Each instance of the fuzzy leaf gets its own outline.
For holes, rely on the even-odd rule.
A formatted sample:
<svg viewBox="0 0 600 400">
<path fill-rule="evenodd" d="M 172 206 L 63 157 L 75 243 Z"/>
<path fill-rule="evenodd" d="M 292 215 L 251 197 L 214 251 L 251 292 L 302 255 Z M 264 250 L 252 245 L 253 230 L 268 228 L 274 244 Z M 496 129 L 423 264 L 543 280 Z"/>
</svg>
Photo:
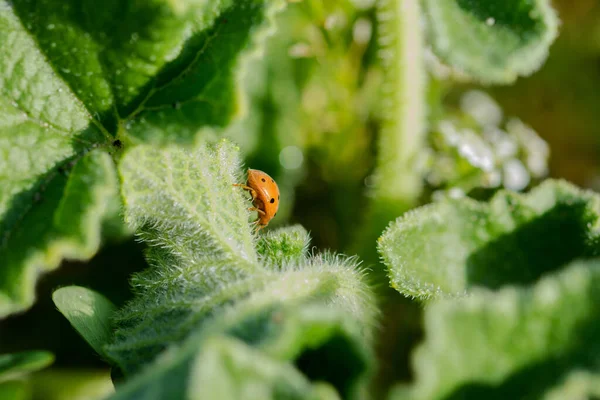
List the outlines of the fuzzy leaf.
<svg viewBox="0 0 600 400">
<path fill-rule="evenodd" d="M 268 231 L 265 235 L 261 236 L 256 245 L 259 255 L 263 263 L 268 264 L 298 264 L 306 260 L 310 239 L 307 231 L 300 225 L 290 226 L 273 231 Z"/>
<path fill-rule="evenodd" d="M 117 330 L 117 345 L 110 346 L 111 357 L 119 359 L 124 372 L 133 370 L 162 350 L 169 341 L 178 339 L 203 315 L 213 311 L 200 301 L 214 292 L 222 285 L 256 274 L 256 280 L 263 274 L 259 267 L 249 217 L 242 190 L 232 185 L 243 181 L 235 148 L 228 142 L 221 142 L 217 145 L 201 145 L 193 149 L 170 147 L 163 149 L 147 146 L 139 146 L 126 153 L 121 162 L 122 190 L 126 211 L 125 218 L 152 247 L 148 253 L 148 260 L 154 266 L 133 278 L 133 284 L 138 296 L 115 318 L 122 329 Z M 216 295 L 214 307 L 225 302 L 234 292 L 247 293 L 251 284 L 245 283 L 225 294 Z M 123 358 L 128 352 L 134 353 L 130 362 Z"/>
<path fill-rule="evenodd" d="M 193 379 L 190 389 L 190 398 L 199 400 L 204 398 L 227 399 L 272 399 L 282 397 L 292 399 L 300 399 L 309 397 L 310 387 L 305 377 L 293 368 L 290 364 L 280 363 L 249 347 L 241 342 L 229 339 L 216 338 L 205 342 L 202 354 L 195 360 L 192 372 Z"/>
<path fill-rule="evenodd" d="M 151 268 L 135 277 L 133 281 L 136 297 L 116 315 L 116 338 L 104 350 L 128 377 L 158 357 L 191 361 L 201 346 L 201 341 L 183 346 L 181 359 L 171 353 L 177 344 L 187 343 L 198 335 L 231 335 L 248 344 L 289 360 L 305 349 L 328 340 L 335 330 L 320 328 L 309 318 L 295 325 L 292 310 L 272 318 L 273 310 L 311 300 L 320 302 L 320 306 L 337 315 L 350 315 L 360 323 L 359 340 L 350 339 L 350 349 L 362 340 L 369 341 L 374 315 L 371 294 L 354 259 L 327 254 L 308 257 L 303 254 L 307 244 L 307 233 L 298 227 L 275 231 L 259 240 L 260 257 L 255 248 L 256 239 L 249 218 L 247 193 L 232 183 L 242 182 L 237 149 L 226 140 L 215 143 L 201 143 L 194 148 L 167 147 L 160 150 L 149 146 L 139 146 L 125 153 L 120 167 L 127 221 L 138 229 L 140 237 L 150 245 L 148 256 Z M 184 379 L 189 365 L 173 365 L 176 372 L 163 370 L 164 363 L 159 362 L 148 369 L 150 376 L 172 381 L 164 389 L 181 386 L 178 379 Z M 277 321 L 282 318 L 289 322 L 289 331 L 284 332 Z M 358 380 L 352 377 L 349 384 L 354 385 Z"/>
<path fill-rule="evenodd" d="M 272 399 L 278 398 L 293 399 L 335 399 L 335 393 L 342 393 L 344 398 L 360 398 L 369 369 L 369 353 L 352 316 L 321 304 L 303 304 L 296 306 L 285 306 L 279 305 L 263 309 L 250 301 L 240 306 L 230 310 L 196 335 L 186 340 L 181 348 L 169 350 L 159 357 L 151 368 L 120 388 L 112 399 L 150 399 L 157 395 L 170 398 L 218 398 L 223 400 L 249 398 Z M 239 328 L 244 325 L 254 328 L 253 336 L 262 340 L 252 340 Z"/>
<path fill-rule="evenodd" d="M 90 118 L 87 111 L 70 92 L 67 85 L 57 77 L 14 12 L 14 8 L 7 1 L 0 1 L 0 245 L 0 316 L 23 310 L 33 302 L 33 284 L 40 270 L 55 268 L 63 257 L 86 258 L 97 244 L 94 240 L 97 235 L 107 192 L 115 189 L 110 186 L 117 182 L 107 160 L 96 154 L 81 160 L 86 150 L 102 139 L 101 131 L 89 122 Z M 73 228 L 59 227 L 61 199 L 63 192 L 73 198 L 82 197 L 79 202 L 93 208 L 96 215 L 76 209 L 72 216 Z M 85 188 L 85 193 L 78 194 L 80 182 L 91 174 L 99 175 L 100 182 Z M 68 180 L 57 168 L 61 166 L 71 168 L 70 162 L 79 167 Z M 91 171 L 89 163 L 99 163 Z M 65 238 L 58 232 L 67 229 Z M 47 223 L 55 219 L 55 225 Z"/>
<path fill-rule="evenodd" d="M 84 179 L 95 202 L 85 202 L 73 193 L 70 199 L 63 197 L 70 185 L 64 176 L 92 149 L 117 153 L 135 141 L 149 140 L 190 142 L 203 125 L 227 125 L 242 109 L 238 87 L 247 58 L 260 46 L 269 30 L 273 16 L 283 5 L 284 1 L 234 0 L 155 0 L 138 2 L 119 0 L 110 0 L 101 4 L 92 0 L 77 1 L 37 0 L 0 0 L 0 172 L 0 259 L 9 261 L 0 280 L 8 288 L 0 287 L 0 315 L 20 311 L 32 303 L 31 287 L 38 270 L 54 269 L 62 258 L 86 259 L 95 253 L 102 224 L 76 220 L 76 216 L 95 215 L 98 221 L 103 220 L 99 205 L 109 201 L 106 212 L 112 214 L 104 226 L 111 235 L 115 233 L 115 215 L 119 214 L 118 198 L 99 199 L 100 192 L 107 192 L 107 164 L 100 169 L 105 172 L 96 184 L 91 174 Z M 40 221 L 63 219 L 82 233 L 85 225 L 85 239 L 78 244 L 57 245 L 73 239 L 70 233 L 43 227 Z M 24 238 L 25 229 L 33 233 Z M 64 212 L 57 209 L 64 203 Z M 78 210 L 73 214 L 68 207 Z"/>
<path fill-rule="evenodd" d="M 68 178 L 61 172 L 54 172 L 47 182 L 30 209 L 17 220 L 11 230 L 5 232 L 4 240 L 0 248 L 0 259 L 2 263 L 0 270 L 0 316 L 23 310 L 33 304 L 35 280 L 41 272 L 58 267 L 62 258 L 87 259 L 94 255 L 100 245 L 103 219 L 109 213 L 111 205 L 118 194 L 118 183 L 114 165 L 108 154 L 98 150 L 94 150 L 77 160 Z"/>
<path fill-rule="evenodd" d="M 413 360 L 416 381 L 411 398 L 432 400 L 436 399 L 527 398 L 540 398 L 560 381 L 573 378 L 572 372 L 584 370 L 594 374 L 598 367 L 597 361 L 600 356 L 600 327 L 597 322 L 600 317 L 600 260 L 574 262 L 562 271 L 548 275 L 530 287 L 508 287 L 496 292 L 478 289 L 468 297 L 456 300 L 441 300 L 425 310 L 425 342 L 415 352 Z"/>
<path fill-rule="evenodd" d="M 527 284 L 577 258 L 600 255 L 600 197 L 594 193 L 582 191 L 566 182 L 548 180 L 525 196 L 509 192 L 500 192 L 487 203 L 481 203 L 470 199 L 446 200 L 420 208 L 400 218 L 387 229 L 379 240 L 379 250 L 388 269 L 392 286 L 404 294 L 422 299 L 464 295 L 472 288 L 477 286 L 495 289 L 508 284 Z"/>
<path fill-rule="evenodd" d="M 48 366 L 54 361 L 54 355 L 45 351 L 25 351 L 25 352 L 6 354 L 0 355 L 0 381 L 16 378 L 27 373 L 39 370 Z"/>
<path fill-rule="evenodd" d="M 103 350 L 103 346 L 108 343 L 111 336 L 110 324 L 109 320 L 117 308 L 104 296 L 92 290 L 86 288 L 75 286 L 70 286 L 58 289 L 53 293 L 52 298 L 56 306 L 65 317 L 98 354 L 105 357 Z"/>
<path fill-rule="evenodd" d="M 550 46 L 556 37 L 558 29 L 558 19 L 548 0 L 512 0 L 499 2 L 483 0 L 425 0 L 424 4 L 427 17 L 430 40 L 436 53 L 448 64 L 484 83 L 511 83 L 519 76 L 529 75 L 537 70 L 545 60 Z"/>
<path fill-rule="evenodd" d="M 144 98 L 130 115 L 126 127 L 132 135 L 143 140 L 166 141 L 180 140 L 188 142 L 194 138 L 199 126 L 226 126 L 233 118 L 242 114 L 245 106 L 241 101 L 238 84 L 245 76 L 246 58 L 253 53 L 255 46 L 262 43 L 270 31 L 273 17 L 286 3 L 282 0 L 220 0 L 209 2 L 200 2 L 213 9 L 219 8 L 223 12 L 211 21 L 212 26 L 199 34 L 195 34 L 185 42 L 180 59 L 169 64 L 145 94 Z M 192 29 L 199 29 L 196 23 Z M 201 19 L 209 19 L 203 15 Z"/>
<path fill-rule="evenodd" d="M 284 5 L 283 1 L 241 0 L 180 1 L 156 0 L 137 2 L 114 0 L 100 4 L 92 0 L 60 2 L 58 8 L 56 0 L 20 1 L 4 4 L 4 13 L 9 15 L 33 39 L 28 47 L 40 57 L 40 61 L 57 72 L 48 71 L 48 75 L 66 84 L 65 92 L 87 115 L 84 121 L 102 127 L 106 134 L 127 139 L 131 136 L 164 140 L 190 140 L 202 125 L 225 125 L 239 109 L 236 84 L 243 66 L 243 57 L 261 43 L 269 28 L 269 18 Z M 14 60 L 20 61 L 19 54 L 14 54 Z"/>
</svg>

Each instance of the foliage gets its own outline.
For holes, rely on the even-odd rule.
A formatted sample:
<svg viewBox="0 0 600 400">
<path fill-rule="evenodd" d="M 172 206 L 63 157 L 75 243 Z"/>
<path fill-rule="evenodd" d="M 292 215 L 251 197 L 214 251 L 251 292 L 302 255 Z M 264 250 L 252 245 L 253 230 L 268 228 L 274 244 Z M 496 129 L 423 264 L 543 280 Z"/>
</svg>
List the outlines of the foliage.
<svg viewBox="0 0 600 400">
<path fill-rule="evenodd" d="M 597 361 L 600 197 L 559 179 L 541 182 L 549 172 L 549 147 L 535 130 L 487 95 L 495 90 L 472 83 L 508 84 L 539 69 L 557 35 L 558 16 L 547 0 L 488 2 L 477 0 L 303 0 L 189 0 L 111 1 L 0 0 L 0 317 L 23 312 L 33 306 L 39 276 L 62 265 L 63 279 L 39 286 L 40 305 L 47 301 L 50 285 L 54 305 L 96 354 L 95 362 L 112 371 L 92 372 L 55 369 L 37 372 L 54 360 L 50 352 L 15 353 L 10 344 L 0 360 L 0 397 L 24 399 L 103 395 L 113 399 L 236 399 L 497 398 L 567 398 L 599 395 Z M 129 252 L 144 247 L 144 267 L 126 266 L 131 290 L 117 295 L 99 286 L 84 269 L 90 259 L 117 241 Z M 244 166 L 266 170 L 281 188 L 281 210 L 266 230 L 256 231 L 249 193 L 234 185 L 245 181 Z M 408 352 L 412 352 L 413 374 L 408 374 Z M 350 257 L 321 247 L 360 254 Z M 413 349 L 422 328 L 424 340 Z"/>
<path fill-rule="evenodd" d="M 571 391 L 587 396 L 597 390 L 597 381 L 591 377 L 597 373 L 598 341 L 598 315 L 600 303 L 598 297 L 598 278 L 600 270 L 598 261 L 572 263 L 557 273 L 550 273 L 530 287 L 508 287 L 495 292 L 476 290 L 467 298 L 456 301 L 442 301 L 429 308 L 425 316 L 426 341 L 414 354 L 416 382 L 411 398 L 433 399 L 450 398 L 543 398 L 548 391 L 548 397 Z M 556 387 L 556 382 L 566 380 Z M 578 384 L 575 380 L 584 381 Z"/>
<path fill-rule="evenodd" d="M 380 240 L 379 248 L 389 269 L 392 283 L 400 292 L 425 300 L 436 299 L 425 311 L 425 342 L 414 352 L 413 361 L 416 377 L 414 386 L 396 393 L 397 398 L 433 399 L 440 398 L 538 398 L 558 396 L 568 393 L 594 394 L 597 350 L 598 310 L 598 254 L 600 250 L 598 220 L 600 201 L 598 195 L 580 190 L 564 182 L 548 181 L 523 196 L 501 191 L 487 205 L 466 199 L 439 202 L 412 212 L 389 227 Z M 555 387 L 557 380 L 564 380 L 561 386 Z"/>
<path fill-rule="evenodd" d="M 142 397 L 155 395 L 145 382 L 150 379 L 170 396 L 193 396 L 206 388 L 197 389 L 195 382 L 210 379 L 208 374 L 223 373 L 212 390 L 235 399 L 235 392 L 222 392 L 232 385 L 248 385 L 239 378 L 243 373 L 229 367 L 219 370 L 217 365 L 232 357 L 243 369 L 244 359 L 256 352 L 243 344 L 260 348 L 275 359 L 264 358 L 264 371 L 252 378 L 276 395 L 279 389 L 269 382 L 291 381 L 283 385 L 285 389 L 301 394 L 308 383 L 292 366 L 280 376 L 267 371 L 278 371 L 278 363 L 295 360 L 299 365 L 312 351 L 331 352 L 337 358 L 348 358 L 347 370 L 331 376 L 327 369 L 318 374 L 316 367 L 306 372 L 309 377 L 327 380 L 346 396 L 364 390 L 363 376 L 367 371 L 367 348 L 363 346 L 370 338 L 374 315 L 372 299 L 354 260 L 326 254 L 308 256 L 306 252 L 308 236 L 300 227 L 281 229 L 261 238 L 258 247 L 242 191 L 231 184 L 242 180 L 237 151 L 229 141 L 223 140 L 215 144 L 202 142 L 192 149 L 172 146 L 159 149 L 153 146 L 138 146 L 126 152 L 120 164 L 126 220 L 150 246 L 147 255 L 151 267 L 133 279 L 136 297 L 114 316 L 111 335 L 105 333 L 106 301 L 99 295 L 73 287 L 60 289 L 53 295 L 61 311 L 100 354 L 107 357 L 127 378 L 152 364 L 138 380 L 126 386 L 120 396 Z M 174 369 L 183 378 L 191 376 L 189 384 L 179 383 L 176 394 L 170 382 Z M 230 353 L 229 346 L 239 347 L 240 353 Z M 79 297 L 77 303 L 64 298 L 69 295 Z M 306 303 L 318 301 L 319 306 L 309 307 Z M 182 344 L 179 349 L 168 349 L 178 343 Z M 167 363 L 161 354 L 169 353 Z"/>
<path fill-rule="evenodd" d="M 100 6 L 95 1 L 57 3 L 51 0 L 0 2 L 0 98 L 2 189 L 0 195 L 1 235 L 0 252 L 3 262 L 0 297 L 0 316 L 19 311 L 33 304 L 33 284 L 39 272 L 57 267 L 63 258 L 88 259 L 99 249 L 102 222 L 120 209 L 116 198 L 118 191 L 114 161 L 121 149 L 140 141 L 192 141 L 199 125 L 227 125 L 239 107 L 236 83 L 247 55 L 263 38 L 273 15 L 282 5 L 277 1 L 254 1 L 174 2 L 165 0 L 137 3 L 114 1 Z M 54 224 L 39 224 L 45 220 L 53 220 Z"/>
<path fill-rule="evenodd" d="M 455 0 L 440 2 L 433 0 L 425 0 L 425 7 L 431 41 L 436 53 L 452 66 L 481 81 L 495 83 L 511 83 L 519 76 L 528 75 L 537 70 L 548 54 L 548 47 L 556 38 L 558 26 L 558 19 L 548 0 L 513 0 L 500 3 L 494 3 L 483 0 Z"/>
<path fill-rule="evenodd" d="M 85 288 L 74 286 L 57 289 L 53 294 L 53 301 L 59 310 L 69 321 L 73 326 L 85 339 L 98 354 L 106 358 L 102 346 L 111 338 L 110 325 L 110 319 L 116 308 L 112 303 L 101 294 Z"/>
<path fill-rule="evenodd" d="M 487 204 L 468 199 L 441 201 L 410 212 L 392 224 L 379 240 L 379 249 L 388 268 L 392 285 L 406 295 L 425 300 L 432 298 L 464 296 L 472 287 L 483 287 L 495 289 L 508 284 L 531 284 L 546 272 L 560 268 L 566 263 L 578 258 L 599 256 L 600 250 L 599 221 L 600 197 L 590 192 L 584 192 L 565 182 L 556 182 L 548 180 L 525 196 L 507 192 L 499 192 Z"/>
</svg>

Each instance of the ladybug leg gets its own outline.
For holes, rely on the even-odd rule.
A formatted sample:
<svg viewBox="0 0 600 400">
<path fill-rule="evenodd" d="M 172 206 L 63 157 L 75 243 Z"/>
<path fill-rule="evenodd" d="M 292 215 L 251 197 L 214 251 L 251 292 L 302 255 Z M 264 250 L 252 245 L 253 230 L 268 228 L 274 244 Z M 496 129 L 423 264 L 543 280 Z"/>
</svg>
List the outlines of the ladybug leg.
<svg viewBox="0 0 600 400">
<path fill-rule="evenodd" d="M 259 220 L 257 220 L 253 222 L 252 225 L 254 225 L 254 233 L 256 234 L 260 229 L 264 228 L 264 226 L 260 224 L 259 225 Z"/>
<path fill-rule="evenodd" d="M 242 188 L 243 189 L 248 191 L 251 195 L 253 200 L 255 199 L 257 195 L 256 191 L 252 188 L 244 184 L 232 184 L 233 186 L 237 186 Z"/>
<path fill-rule="evenodd" d="M 257 211 L 259 214 L 264 215 L 265 215 L 265 212 L 261 210 L 256 207 L 252 207 L 248 208 L 248 211 Z"/>
</svg>

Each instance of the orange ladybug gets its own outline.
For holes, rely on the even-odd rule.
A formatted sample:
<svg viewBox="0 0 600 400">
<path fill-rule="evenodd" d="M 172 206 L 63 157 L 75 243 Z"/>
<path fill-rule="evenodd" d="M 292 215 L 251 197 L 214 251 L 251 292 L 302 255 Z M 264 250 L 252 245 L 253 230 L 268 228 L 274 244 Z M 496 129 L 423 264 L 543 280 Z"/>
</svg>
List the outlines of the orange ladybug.
<svg viewBox="0 0 600 400">
<path fill-rule="evenodd" d="M 258 211 L 259 217 L 256 222 L 259 230 L 267 226 L 271 219 L 276 216 L 279 204 L 280 193 L 277 184 L 269 175 L 262 171 L 253 169 L 248 169 L 248 176 L 246 184 L 234 184 L 234 186 L 239 186 L 246 190 L 251 194 L 254 207 L 250 207 L 248 211 Z"/>
</svg>

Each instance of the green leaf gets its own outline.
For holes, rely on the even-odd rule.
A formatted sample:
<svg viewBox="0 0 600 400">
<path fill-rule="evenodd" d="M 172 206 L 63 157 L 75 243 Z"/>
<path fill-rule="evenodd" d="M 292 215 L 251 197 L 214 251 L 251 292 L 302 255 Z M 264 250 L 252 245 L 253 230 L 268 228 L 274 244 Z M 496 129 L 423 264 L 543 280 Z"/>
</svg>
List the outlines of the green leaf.
<svg viewBox="0 0 600 400">
<path fill-rule="evenodd" d="M 195 360 L 192 372 L 194 378 L 190 390 L 192 399 L 212 398 L 225 399 L 245 398 L 250 399 L 266 399 L 282 397 L 287 398 L 306 398 L 309 386 L 305 378 L 289 364 L 279 363 L 252 349 L 240 342 L 231 339 L 215 338 L 204 343 L 202 355 Z"/>
<path fill-rule="evenodd" d="M 162 354 L 150 368 L 120 388 L 112 399 L 149 399 L 155 396 L 173 398 L 206 398 L 233 399 L 246 398 L 335 399 L 336 393 L 341 393 L 343 398 L 363 398 L 364 383 L 370 370 L 369 354 L 353 316 L 320 304 L 301 304 L 297 306 L 279 306 L 263 309 L 248 301 L 244 306 L 232 309 L 196 335 L 185 341 L 180 349 L 174 348 Z M 244 325 L 255 329 L 253 335 L 262 338 L 259 342 L 250 340 L 239 328 Z"/>
<path fill-rule="evenodd" d="M 244 181 L 240 169 L 237 148 L 225 139 L 214 145 L 200 145 L 192 149 L 175 146 L 160 148 L 149 146 L 138 146 L 126 153 L 120 165 L 122 181 L 122 191 L 126 210 L 125 219 L 132 227 L 141 231 L 144 238 L 158 247 L 163 247 L 187 262 L 194 262 L 196 257 L 209 259 L 222 257 L 251 270 L 256 270 L 257 257 L 247 207 L 243 190 L 232 185 Z"/>
<path fill-rule="evenodd" d="M 239 350 L 226 341 L 221 345 L 228 350 L 230 360 L 222 360 L 228 368 L 219 370 L 212 360 L 204 353 L 196 362 L 193 384 L 190 389 L 197 396 L 204 395 L 207 386 L 214 390 L 215 395 L 222 394 L 213 398 L 245 398 L 243 387 L 252 384 L 260 388 L 266 384 L 273 388 L 264 388 L 255 398 L 317 398 L 308 385 L 308 380 L 319 382 L 327 382 L 333 386 L 342 398 L 358 398 L 369 369 L 369 353 L 361 342 L 361 335 L 348 319 L 340 318 L 340 313 L 336 310 L 303 304 L 295 309 L 277 309 L 269 314 L 270 318 L 253 319 L 253 326 L 261 327 L 268 332 L 257 346 L 264 352 L 243 352 L 243 347 L 238 344 Z M 251 374 L 252 359 L 257 360 Z M 211 388 L 207 385 L 209 381 L 214 382 Z M 210 345 L 204 343 L 203 350 Z"/>
<path fill-rule="evenodd" d="M 23 310 L 33 302 L 33 284 L 39 270 L 55 268 L 64 255 L 85 258 L 84 251 L 93 247 L 95 234 L 88 225 L 85 238 L 75 245 L 74 237 L 64 238 L 55 235 L 60 227 L 47 223 L 58 217 L 61 196 L 67 186 L 77 185 L 76 181 L 91 173 L 86 165 L 92 162 L 101 163 L 95 168 L 103 178 L 97 185 L 91 185 L 84 196 L 92 197 L 97 219 L 101 219 L 104 192 L 109 191 L 109 170 L 106 161 L 95 155 L 82 162 L 85 151 L 102 138 L 101 132 L 94 126 L 89 124 L 89 113 L 70 93 L 66 84 L 58 78 L 16 16 L 12 7 L 3 0 L 0 5 L 0 89 L 0 188 L 0 258 L 2 265 L 0 276 L 0 316 Z M 81 164 L 79 172 L 75 171 L 68 180 L 58 168 Z M 78 195 L 73 191 L 69 191 L 71 198 Z M 76 212 L 72 215 L 82 217 L 81 213 Z"/>
<path fill-rule="evenodd" d="M 244 295 L 251 289 L 254 282 L 260 282 L 266 274 L 258 264 L 245 196 L 242 189 L 232 185 L 243 181 L 236 150 L 231 143 L 223 141 L 216 145 L 201 145 L 193 149 L 172 146 L 161 149 L 149 146 L 138 146 L 126 153 L 121 162 L 122 191 L 126 208 L 126 220 L 137 229 L 141 238 L 153 245 L 147 255 L 152 267 L 134 277 L 132 282 L 137 293 L 136 298 L 117 315 L 116 322 L 124 327 L 116 331 L 117 345 L 110 346 L 111 358 L 117 359 L 125 372 L 135 369 L 162 350 L 169 341 L 179 340 L 203 315 L 212 313 L 212 307 L 224 304 L 234 295 Z M 130 361 L 124 358 L 127 351 L 133 354 Z M 236 280 L 253 278 L 236 285 Z"/>
<path fill-rule="evenodd" d="M 307 231 L 300 225 L 293 226 L 282 228 L 272 231 L 268 231 L 265 235 L 261 236 L 256 245 L 257 251 L 263 263 L 276 265 L 299 264 L 306 260 L 310 239 Z"/>
<path fill-rule="evenodd" d="M 118 183 L 114 165 L 109 155 L 99 150 L 94 150 L 78 159 L 68 177 L 60 172 L 54 172 L 41 191 L 37 193 L 35 202 L 5 234 L 0 250 L 0 259 L 2 263 L 0 270 L 0 316 L 23 310 L 33 304 L 35 280 L 41 272 L 56 268 L 63 258 L 86 260 L 94 255 L 101 243 L 100 234 L 104 217 L 109 212 L 111 204 L 118 194 Z"/>
<path fill-rule="evenodd" d="M 200 125 L 225 125 L 239 109 L 236 83 L 243 65 L 242 59 L 263 41 L 269 27 L 268 19 L 284 5 L 282 1 L 241 0 L 184 1 L 154 0 L 143 2 L 127 2 L 112 0 L 101 5 L 91 0 L 61 2 L 58 8 L 55 0 L 42 0 L 37 2 L 19 1 L 4 5 L 5 13 L 21 23 L 33 39 L 28 48 L 44 57 L 44 64 L 52 67 L 56 73 L 47 73 L 68 85 L 68 96 L 77 101 L 89 114 L 86 119 L 103 128 L 106 133 L 126 139 L 131 136 L 146 139 L 152 138 L 165 140 L 192 139 Z"/>
<path fill-rule="evenodd" d="M 11 379 L 17 378 L 28 373 L 44 368 L 51 364 L 54 360 L 53 354 L 45 351 L 25 351 L 25 352 L 6 354 L 0 355 L 0 381 L 5 381 Z"/>
<path fill-rule="evenodd" d="M 180 385 L 190 365 L 174 365 L 175 372 L 162 370 L 165 356 L 169 361 L 180 344 L 183 348 L 181 358 L 190 361 L 202 343 L 185 344 L 195 336 L 218 335 L 233 336 L 248 344 L 289 361 L 305 349 L 321 345 L 342 330 L 344 336 L 352 335 L 342 346 L 355 360 L 365 360 L 365 355 L 353 356 L 352 349 L 370 342 L 374 318 L 373 298 L 355 259 L 325 253 L 309 257 L 304 255 L 308 239 L 305 231 L 298 227 L 284 229 L 268 234 L 255 234 L 248 209 L 250 202 L 245 191 L 232 185 L 243 181 L 237 149 L 225 139 L 217 142 L 200 143 L 195 148 L 138 146 L 126 152 L 120 165 L 126 220 L 137 229 L 140 237 L 149 244 L 148 259 L 152 267 L 132 278 L 136 297 L 115 316 L 115 338 L 105 349 L 105 353 L 117 364 L 127 378 L 159 358 L 154 367 L 147 369 L 150 379 L 173 379 L 164 390 Z M 318 302 L 329 314 L 315 313 L 297 320 L 298 312 L 292 312 L 293 306 L 310 300 Z M 350 376 L 347 390 L 352 392 L 360 374 L 343 363 L 343 356 L 336 357 L 345 366 L 344 381 Z M 339 322 L 340 315 L 351 315 L 361 328 L 346 328 L 346 323 Z M 284 305 L 291 310 L 272 315 Z M 320 323 L 319 317 L 334 321 Z M 357 362 L 359 372 L 366 369 Z M 289 323 L 281 325 L 281 319 Z"/>
<path fill-rule="evenodd" d="M 78 332 L 90 345 L 98 354 L 106 358 L 103 350 L 103 346 L 108 343 L 112 335 L 110 328 L 110 319 L 116 308 L 112 302 L 102 295 L 92 290 L 86 288 L 75 286 L 70 286 L 58 289 L 53 293 L 52 298 L 56 306 L 59 310 Z"/>
<path fill-rule="evenodd" d="M 127 118 L 125 126 L 131 135 L 146 141 L 168 141 L 179 140 L 188 142 L 194 138 L 200 126 L 224 126 L 243 113 L 245 106 L 240 97 L 239 82 L 247 77 L 251 71 L 246 71 L 247 59 L 259 50 L 270 31 L 274 15 L 284 7 L 285 0 L 219 0 L 210 2 L 198 2 L 209 11 L 200 15 L 201 24 L 196 21 L 183 31 L 187 36 L 189 28 L 197 31 L 184 43 L 179 59 L 166 65 L 156 79 L 145 91 L 143 99 L 135 105 L 136 109 Z M 221 12 L 216 15 L 211 15 L 217 8 Z M 204 22 L 212 17 L 209 25 Z"/>
<path fill-rule="evenodd" d="M 557 35 L 558 27 L 558 19 L 548 0 L 512 0 L 500 2 L 492 2 L 484 0 L 451 0 L 445 1 L 425 0 L 424 4 L 428 23 L 429 37 L 435 52 L 443 61 L 482 82 L 504 84 L 513 82 L 517 77 L 529 75 L 536 71 L 546 59 L 549 48 Z"/>
<path fill-rule="evenodd" d="M 187 393 L 187 398 L 194 399 L 212 398 L 217 399 L 274 399 L 278 398 L 295 399 L 301 399 L 310 398 L 310 384 L 302 374 L 295 370 L 291 364 L 279 362 L 237 340 L 226 338 L 217 337 L 207 339 L 203 346 L 203 350 L 192 363 L 188 387 L 182 386 L 180 399 Z M 139 398 L 145 398 L 143 394 Z"/>
<path fill-rule="evenodd" d="M 577 258 L 600 255 L 600 197 L 594 193 L 583 191 L 565 182 L 548 180 L 528 194 L 520 195 L 510 192 L 500 192 L 487 203 L 481 203 L 470 199 L 446 200 L 417 209 L 400 218 L 387 229 L 379 240 L 379 251 L 388 269 L 392 286 L 404 294 L 424 300 L 432 298 L 462 296 L 474 287 L 485 287 L 495 289 L 507 284 L 527 284 Z"/>
<path fill-rule="evenodd" d="M 573 373 L 584 370 L 596 375 L 600 353 L 600 327 L 597 322 L 600 317 L 600 260 L 574 262 L 562 271 L 548 275 L 530 287 L 508 287 L 496 292 L 480 289 L 463 299 L 438 301 L 425 310 L 425 341 L 414 353 L 415 385 L 412 392 L 413 399 L 486 398 L 502 399 L 511 398 L 541 398 L 544 393 L 555 388 L 558 381 L 575 379 Z M 559 390 L 568 390 L 566 385 Z M 568 396 L 561 398 L 577 398 Z"/>
<path fill-rule="evenodd" d="M 238 87 L 248 58 L 260 47 L 270 29 L 274 14 L 283 7 L 284 1 L 234 0 L 188 1 L 156 0 L 137 2 L 111 0 L 100 4 L 94 1 L 18 0 L 0 0 L 0 172 L 0 251 L 10 266 L 3 267 L 2 283 L 12 287 L 0 291 L 0 315 L 22 310 L 32 303 L 31 287 L 36 271 L 55 268 L 62 258 L 87 259 L 97 250 L 96 241 L 102 226 L 111 234 L 123 234 L 115 222 L 120 205 L 113 195 L 102 200 L 98 197 L 107 187 L 108 165 L 103 166 L 99 184 L 89 175 L 86 183 L 95 200 L 93 207 L 106 203 L 107 222 L 85 226 L 87 240 L 72 248 L 56 244 L 73 240 L 39 222 L 55 219 L 77 226 L 81 225 L 66 206 L 77 206 L 74 215 L 95 215 L 97 220 L 103 220 L 100 208 L 85 210 L 90 204 L 73 194 L 71 199 L 63 198 L 71 185 L 64 177 L 76 167 L 89 151 L 119 153 L 121 148 L 143 140 L 191 142 L 200 128 L 206 125 L 226 126 L 243 108 Z M 105 164 L 111 159 L 106 155 L 93 158 L 107 158 L 98 162 Z M 57 210 L 63 202 L 66 211 Z"/>
</svg>

